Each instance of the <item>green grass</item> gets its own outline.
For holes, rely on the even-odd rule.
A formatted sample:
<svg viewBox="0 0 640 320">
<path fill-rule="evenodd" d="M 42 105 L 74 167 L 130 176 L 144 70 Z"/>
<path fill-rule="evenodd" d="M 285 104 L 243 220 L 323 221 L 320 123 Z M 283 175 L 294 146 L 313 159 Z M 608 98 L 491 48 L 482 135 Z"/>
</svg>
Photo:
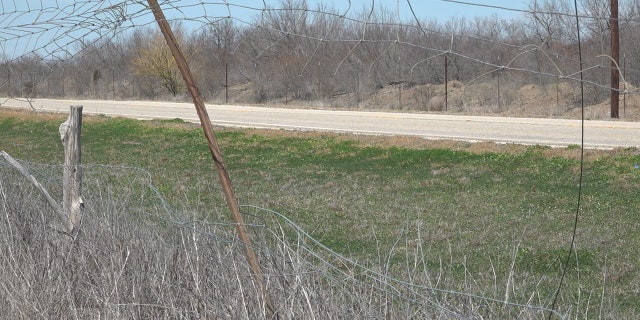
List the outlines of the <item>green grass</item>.
<svg viewBox="0 0 640 320">
<path fill-rule="evenodd" d="M 540 288 L 553 291 L 567 257 L 578 198 L 580 165 L 577 148 L 554 149 L 537 146 L 493 146 L 480 151 L 469 145 L 452 143 L 451 147 L 431 146 L 427 143 L 404 143 L 340 135 L 230 129 L 219 129 L 217 135 L 241 203 L 257 205 L 281 212 L 303 227 L 324 244 L 341 253 L 353 256 L 367 264 L 375 264 L 389 257 L 393 267 L 401 268 L 408 252 L 417 253 L 415 243 L 421 243 L 432 266 L 444 266 L 461 279 L 470 274 L 480 275 L 494 272 L 493 280 L 502 279 L 510 272 L 538 279 Z M 588 151 L 584 166 L 584 177 L 575 251 L 570 261 L 565 290 L 586 292 L 592 296 L 590 304 L 599 304 L 603 286 L 615 310 L 623 315 L 637 315 L 640 311 L 640 251 L 636 249 L 640 244 L 640 171 L 633 166 L 640 161 L 640 154 L 634 149 L 610 151 Z M 151 171 L 161 191 L 170 203 L 198 200 L 205 211 L 207 201 L 222 201 L 216 185 L 216 175 L 200 127 L 175 121 L 139 121 L 117 118 L 85 117 L 82 142 L 84 163 L 138 166 Z M 35 162 L 60 163 L 63 157 L 57 129 L 64 116 L 0 111 L 0 148 L 15 157 Z"/>
</svg>

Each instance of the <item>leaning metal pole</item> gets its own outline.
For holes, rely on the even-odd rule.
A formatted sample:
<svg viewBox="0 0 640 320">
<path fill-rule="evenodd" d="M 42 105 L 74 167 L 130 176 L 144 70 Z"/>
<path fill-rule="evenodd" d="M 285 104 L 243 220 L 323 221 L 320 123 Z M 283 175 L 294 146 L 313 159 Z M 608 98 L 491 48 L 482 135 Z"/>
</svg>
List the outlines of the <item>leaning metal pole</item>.
<svg viewBox="0 0 640 320">
<path fill-rule="evenodd" d="M 265 311 L 269 319 L 274 318 L 277 316 L 264 284 L 262 272 L 256 255 L 253 249 L 249 235 L 241 214 L 233 186 L 221 153 L 220 148 L 214 133 L 213 127 L 193 76 L 185 58 L 157 0 L 148 0 L 149 5 L 182 75 L 188 90 L 191 96 L 204 131 L 207 142 L 214 161 L 227 203 L 230 209 L 232 217 L 236 225 L 236 230 L 244 246 L 247 261 L 253 274 L 254 280 L 263 297 L 265 305 Z"/>
</svg>

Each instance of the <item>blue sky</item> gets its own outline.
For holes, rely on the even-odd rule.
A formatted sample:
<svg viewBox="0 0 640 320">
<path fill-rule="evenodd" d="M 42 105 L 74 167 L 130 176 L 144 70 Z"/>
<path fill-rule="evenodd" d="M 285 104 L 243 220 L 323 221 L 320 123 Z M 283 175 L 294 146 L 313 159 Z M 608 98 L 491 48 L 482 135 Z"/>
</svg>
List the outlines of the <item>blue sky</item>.
<svg viewBox="0 0 640 320">
<path fill-rule="evenodd" d="M 518 15 L 518 13 L 500 9 L 469 5 L 458 3 L 439 0 L 409 0 L 418 18 L 428 18 L 435 19 L 439 21 L 445 21 L 452 17 L 461 17 L 472 18 L 478 16 L 489 16 L 495 14 L 499 16 L 507 16 L 512 17 Z M 352 8 L 358 9 L 364 6 L 371 8 L 372 1 L 376 7 L 386 7 L 394 12 L 399 9 L 401 17 L 411 17 L 411 12 L 406 0 L 378 0 L 374 1 L 370 0 L 351 0 Z M 482 5 L 520 9 L 525 9 L 530 1 L 516 0 L 466 0 L 462 2 L 474 3 Z M 347 9 L 349 1 L 343 0 L 324 3 L 332 3 L 333 7 Z M 315 0 L 311 0 L 310 3 L 317 3 L 322 1 Z"/>
<path fill-rule="evenodd" d="M 109 34 L 113 19 L 118 19 L 109 8 L 115 5 L 132 15 L 120 25 L 121 29 L 135 25 L 153 25 L 153 17 L 138 1 L 118 0 L 55 0 L 25 0 L 4 2 L 0 2 L 0 57 L 12 59 L 27 52 L 36 51 L 43 55 L 59 56 L 62 51 L 72 52 L 74 44 L 81 40 L 95 38 L 97 33 Z M 159 0 L 167 16 L 182 19 L 192 19 L 201 23 L 218 19 L 230 15 L 234 18 L 248 22 L 258 15 L 265 2 L 271 7 L 280 7 L 281 0 L 227 0 L 228 6 L 222 0 Z M 465 2 L 479 4 L 472 5 L 443 0 L 409 0 L 418 18 L 445 22 L 454 17 L 471 18 L 481 16 L 517 17 L 522 13 L 482 6 L 503 7 L 518 9 L 525 9 L 532 0 L 461 0 Z M 404 22 L 414 19 L 407 0 L 307 0 L 310 8 L 315 8 L 320 2 L 348 15 L 354 15 L 370 9 L 372 5 L 379 9 L 384 7 L 387 11 L 399 16 Z M 101 14 L 94 14 L 103 10 Z M 106 29 L 99 26 L 106 25 Z"/>
<path fill-rule="evenodd" d="M 496 15 L 506 17 L 516 17 L 522 13 L 506 10 L 502 10 L 497 8 L 483 7 L 483 5 L 497 7 L 503 7 L 522 10 L 525 9 L 532 0 L 464 0 L 460 2 L 474 3 L 479 5 L 472 5 L 440 0 L 409 0 L 418 18 L 422 19 L 426 18 L 433 19 L 443 22 L 448 20 L 453 17 L 460 17 L 471 18 L 479 16 L 487 16 Z M 314 8 L 317 4 L 322 3 L 327 4 L 341 12 L 345 12 L 349 8 L 349 13 L 353 14 L 371 8 L 372 4 L 377 8 L 385 8 L 397 14 L 398 10 L 401 18 L 409 20 L 413 18 L 407 0 L 339 0 L 335 1 L 321 0 L 307 0 L 309 4 L 310 8 Z M 259 10 L 246 10 L 241 7 L 261 8 L 264 5 L 262 0 L 228 0 L 228 3 L 234 5 L 229 7 L 232 16 L 244 19 L 253 14 L 259 13 Z M 271 6 L 278 7 L 280 2 L 279 0 L 266 0 L 266 3 Z M 181 1 L 173 1 L 178 3 Z"/>
</svg>

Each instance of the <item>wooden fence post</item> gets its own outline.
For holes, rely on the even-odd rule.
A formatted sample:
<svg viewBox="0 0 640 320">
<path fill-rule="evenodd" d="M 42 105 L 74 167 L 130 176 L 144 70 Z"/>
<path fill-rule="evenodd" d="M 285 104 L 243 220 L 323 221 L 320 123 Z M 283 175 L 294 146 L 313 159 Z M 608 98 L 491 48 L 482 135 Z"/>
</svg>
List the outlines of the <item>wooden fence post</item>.
<svg viewBox="0 0 640 320">
<path fill-rule="evenodd" d="M 67 232 L 71 234 L 77 228 L 82 216 L 84 205 L 81 195 L 82 169 L 81 164 L 81 142 L 82 106 L 71 106 L 69 116 L 66 121 L 61 124 L 59 128 L 61 138 L 64 148 L 65 157 L 63 175 L 63 204 L 62 209 L 67 218 L 65 225 Z"/>
</svg>

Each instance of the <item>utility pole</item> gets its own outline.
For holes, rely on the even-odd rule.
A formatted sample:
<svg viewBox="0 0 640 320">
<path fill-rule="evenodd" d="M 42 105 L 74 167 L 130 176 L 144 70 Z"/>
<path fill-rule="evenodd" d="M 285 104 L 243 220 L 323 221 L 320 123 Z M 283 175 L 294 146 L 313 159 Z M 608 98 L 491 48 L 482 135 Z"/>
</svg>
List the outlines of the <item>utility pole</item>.
<svg viewBox="0 0 640 320">
<path fill-rule="evenodd" d="M 611 59 L 612 57 L 611 66 L 611 118 L 619 118 L 619 36 L 618 13 L 618 0 L 611 0 L 611 9 L 610 7 L 611 14 L 610 19 L 611 41 Z"/>
</svg>

